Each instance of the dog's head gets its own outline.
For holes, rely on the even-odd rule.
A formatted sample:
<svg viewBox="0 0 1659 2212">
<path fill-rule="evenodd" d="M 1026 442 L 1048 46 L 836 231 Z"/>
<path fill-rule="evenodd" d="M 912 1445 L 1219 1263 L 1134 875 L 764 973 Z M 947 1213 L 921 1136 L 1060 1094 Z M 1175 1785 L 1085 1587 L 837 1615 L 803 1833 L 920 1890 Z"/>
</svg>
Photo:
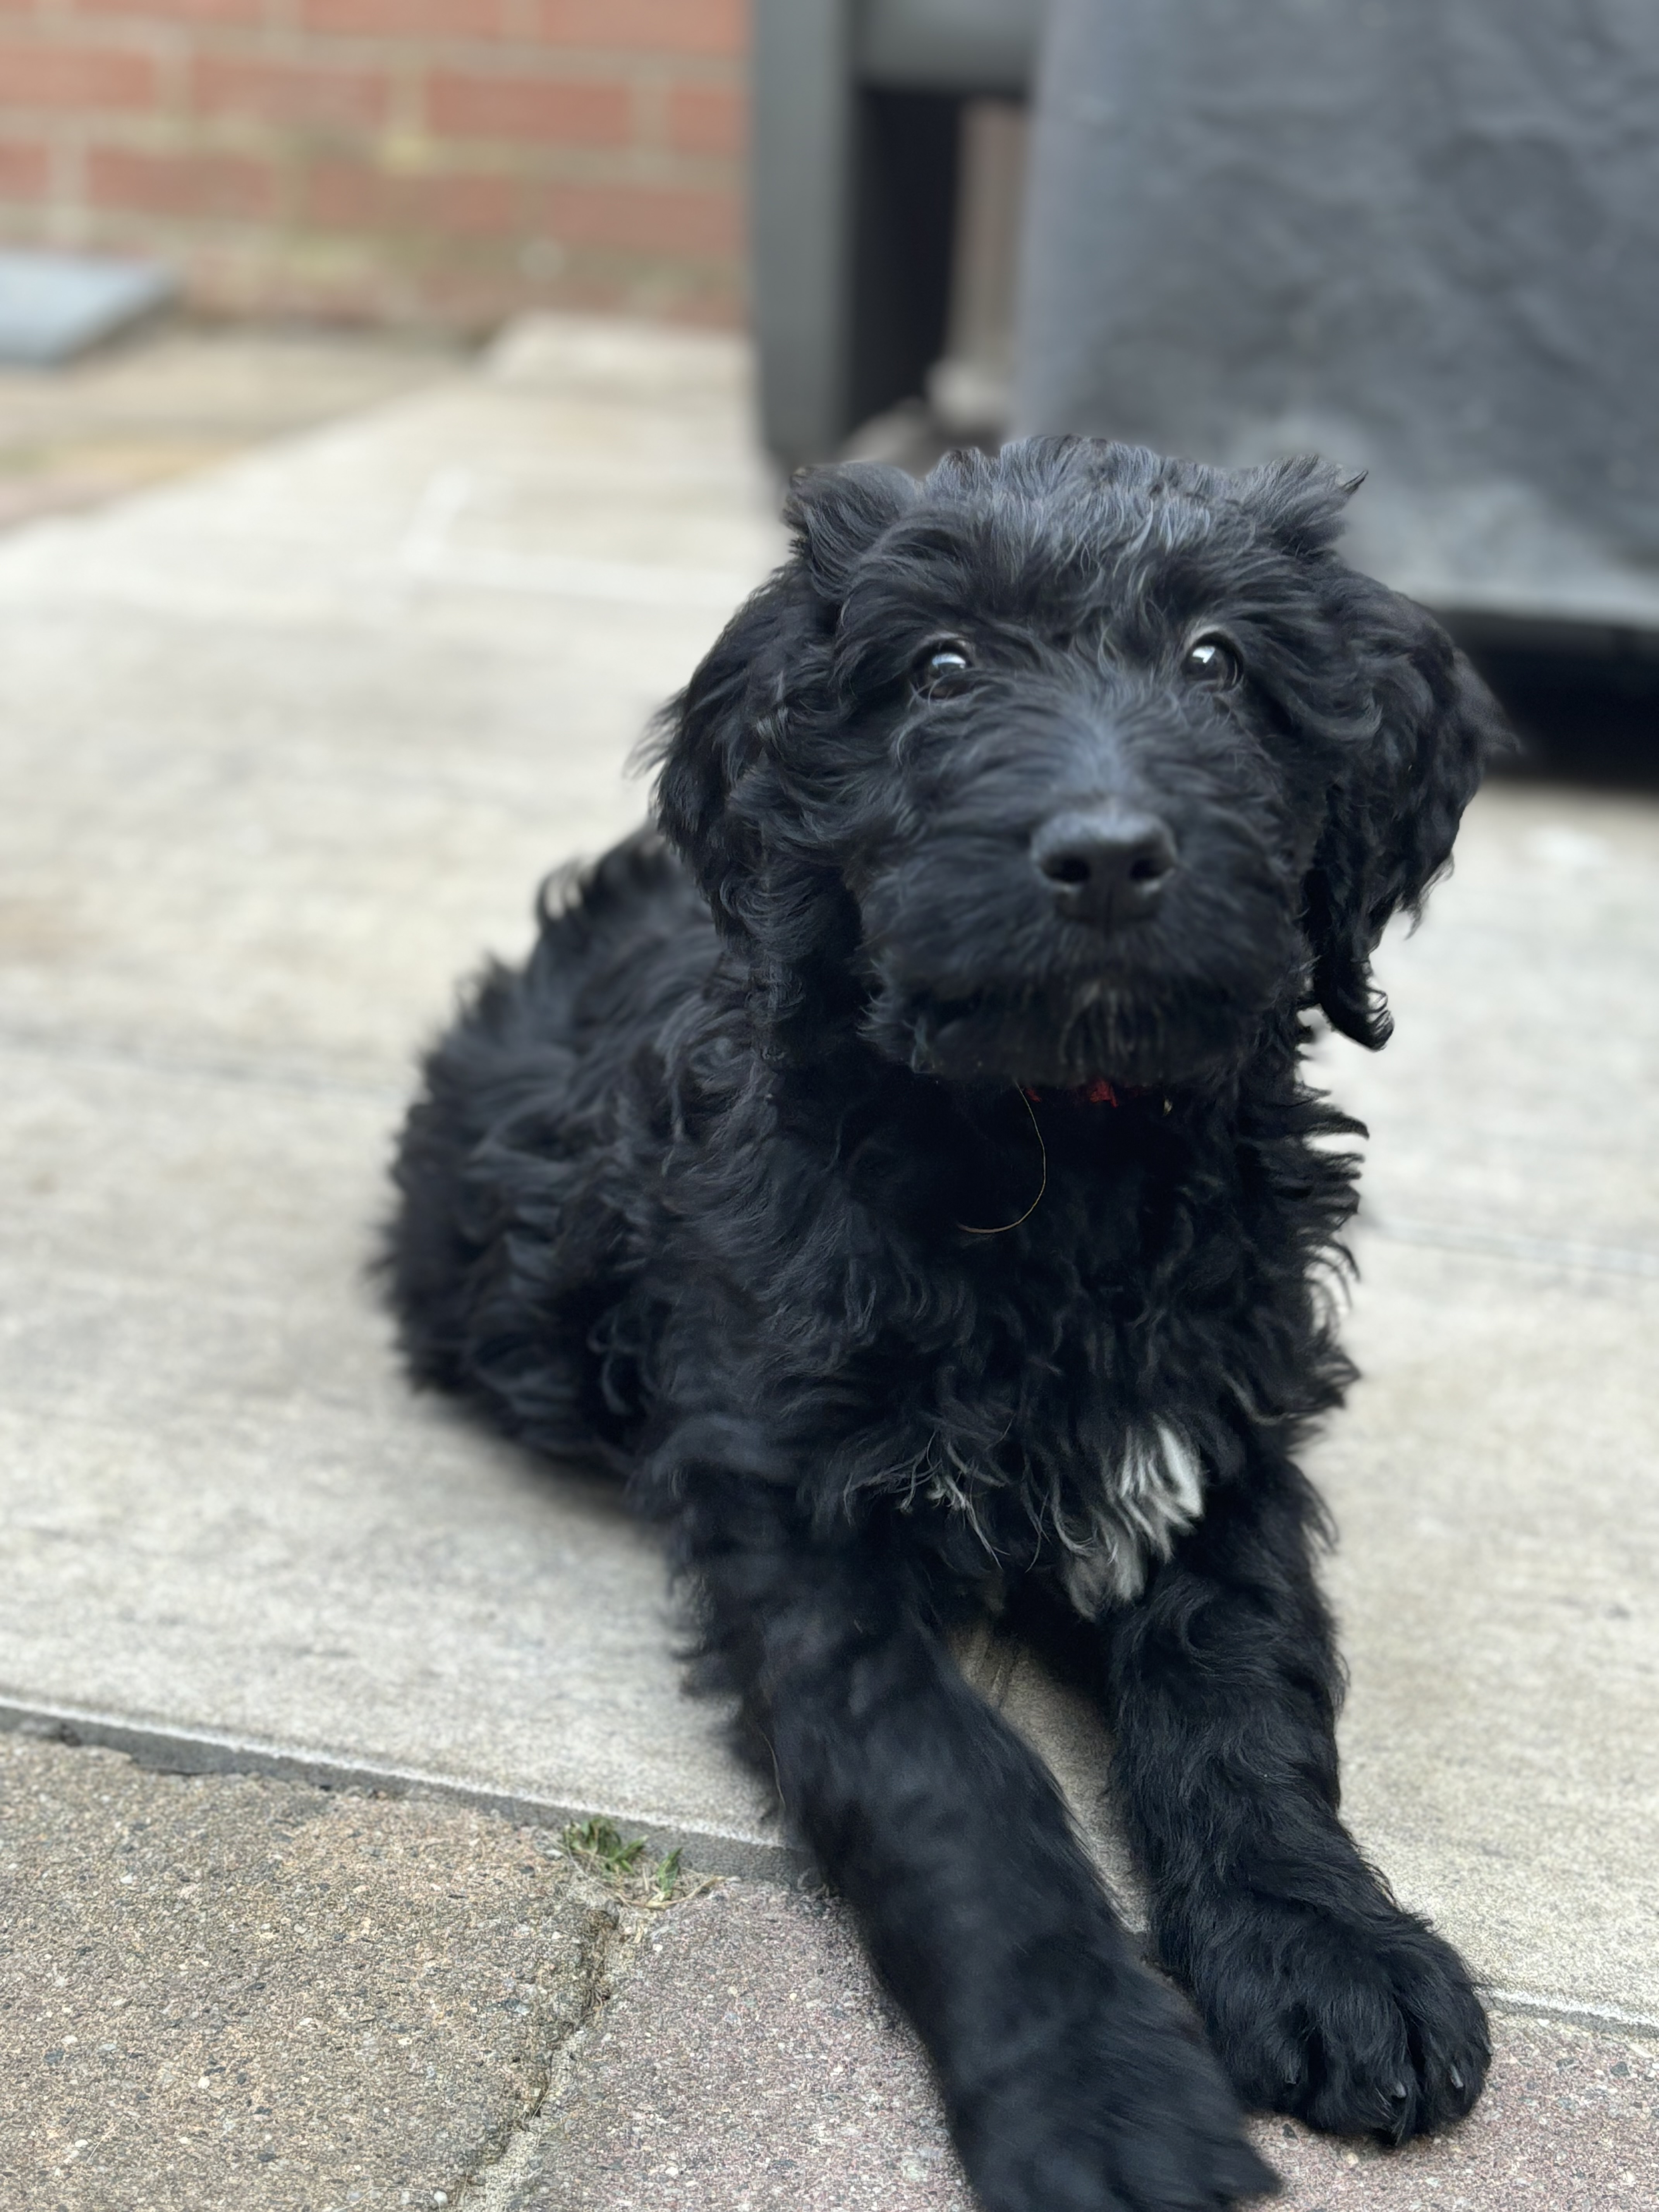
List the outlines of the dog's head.
<svg viewBox="0 0 1659 2212">
<path fill-rule="evenodd" d="M 1339 1029 L 1375 1048 L 1389 1032 L 1368 962 L 1389 916 L 1417 905 L 1441 867 L 1502 722 L 1487 690 L 1424 611 L 1347 568 L 1333 550 L 1348 488 L 1312 460 L 1231 473 L 1099 441 L 1045 439 L 946 459 L 924 483 L 871 465 L 827 469 L 799 479 L 789 500 L 794 557 L 737 616 L 665 719 L 658 805 L 661 826 L 702 882 L 720 926 L 749 949 L 781 1035 L 840 1008 L 888 1058 L 951 1080 L 1165 1087 L 1215 1078 L 1246 1057 L 1273 1011 L 1316 1001 Z"/>
</svg>

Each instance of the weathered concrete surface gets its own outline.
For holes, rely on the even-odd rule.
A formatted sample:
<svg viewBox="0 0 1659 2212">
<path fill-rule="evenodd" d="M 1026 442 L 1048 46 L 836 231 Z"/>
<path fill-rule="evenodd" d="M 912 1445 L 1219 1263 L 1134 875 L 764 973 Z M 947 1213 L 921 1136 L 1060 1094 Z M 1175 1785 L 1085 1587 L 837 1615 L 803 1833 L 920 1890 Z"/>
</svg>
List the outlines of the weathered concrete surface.
<svg viewBox="0 0 1659 2212">
<path fill-rule="evenodd" d="M 1659 1279 L 1659 1149 L 1652 1143 L 1656 1099 L 1659 1097 L 1659 1010 L 1652 981 L 1659 965 L 1659 807 L 1650 796 L 1611 795 L 1554 786 L 1510 783 L 1489 787 L 1465 823 L 1451 876 L 1433 892 L 1423 927 L 1391 932 L 1376 967 L 1399 1016 L 1395 1036 L 1379 1055 L 1333 1038 L 1321 1055 L 1332 1087 L 1371 1127 L 1364 1204 L 1379 1227 L 1450 1243 L 1497 1239 L 1518 1258 L 1528 1239 L 1566 1242 L 1595 1266 Z"/>
<path fill-rule="evenodd" d="M 176 317 L 67 366 L 45 371 L 0 368 L 0 530 L 52 512 L 88 507 L 215 464 L 258 442 L 371 405 L 455 372 L 459 362 L 456 347 L 399 337 L 195 325 Z"/>
<path fill-rule="evenodd" d="M 675 1911 L 617 1960 L 610 2002 L 580 2037 L 540 2115 L 522 2130 L 479 2191 L 479 2212 L 765 2212 L 777 2205 L 795 2212 L 970 2212 L 973 2201 L 944 2131 L 936 2095 L 917 2045 L 874 1984 L 842 1910 L 766 1886 L 738 1882 Z M 1498 2021 L 1491 2086 L 1473 2118 L 1455 2132 L 1395 2155 L 1367 2142 L 1334 2142 L 1275 2118 L 1253 2124 L 1257 2144 L 1285 2179 L 1285 2212 L 1610 2212 L 1659 2202 L 1659 2045 L 1512 2017 Z"/>
<path fill-rule="evenodd" d="M 0 1421 L 10 1583 L 0 1608 L 0 1679 L 8 1692 L 410 1766 L 579 1808 L 596 1805 L 654 1826 L 742 1825 L 746 1808 L 702 1712 L 679 1696 L 660 1559 L 606 1486 L 548 1474 L 479 1435 L 441 1401 L 410 1400 L 362 1277 L 398 1095 L 96 1057 L 80 1061 L 39 1050 L 13 1057 L 13 1088 L 1 1104 L 15 1175 L 0 1196 L 4 1320 L 0 1324 Z"/>
<path fill-rule="evenodd" d="M 22 2212 L 188 2212 L 234 2203 L 254 2212 L 343 2212 L 346 2206 L 458 2204 L 484 2212 L 970 2212 L 921 2053 L 874 1984 L 841 1906 L 765 1883 L 732 1882 L 659 1915 L 623 1911 L 559 1854 L 549 1832 L 433 1802 L 321 1791 L 253 1778 L 146 1774 L 114 1753 L 0 1739 L 0 1902 L 9 1939 L 0 1963 L 0 2163 Z M 1263 2119 L 1256 2140 L 1286 2178 L 1288 2212 L 1352 2204 L 1357 2212 L 1601 2212 L 1659 2196 L 1659 2045 L 1542 2021 L 1500 2017 L 1491 2088 L 1465 2128 L 1397 2156 Z"/>
<path fill-rule="evenodd" d="M 1659 1824 L 1659 1486 L 1655 1483 L 1653 1360 L 1659 1281 L 1401 1245 L 1372 1237 L 1358 1245 L 1365 1279 L 1350 1336 L 1368 1377 L 1315 1459 L 1343 1537 L 1329 1572 L 1353 1669 L 1345 1735 L 1346 1805 L 1369 1848 L 1406 1898 L 1433 1914 L 1500 1989 L 1549 1993 L 1659 2017 L 1659 1892 L 1653 1882 L 1653 1838 Z"/>
<path fill-rule="evenodd" d="M 32 2212 L 196 2212 L 228 2203 L 283 2212 L 456 2202 L 471 2175 L 492 2165 L 543 2098 L 556 2055 L 592 2005 L 618 1918 L 604 1893 L 550 1852 L 551 1837 L 464 1808 L 309 1790 L 247 1777 L 179 1778 L 142 1772 L 118 1753 L 0 1738 L 0 1890 L 8 1941 L 0 1964 L 0 2155 L 8 2202 Z"/>
<path fill-rule="evenodd" d="M 362 1274 L 414 1043 L 441 1020 L 459 970 L 526 942 L 529 891 L 544 868 L 627 827 L 643 802 L 620 772 L 629 744 L 779 544 L 744 425 L 742 356 L 723 342 L 585 330 L 521 345 L 501 368 L 95 518 L 23 532 L 1 549 L 0 1121 L 14 1170 L 0 1184 L 4 1518 L 0 1687 L 15 1699 L 428 1773 L 547 1806 L 613 1810 L 719 1855 L 775 1842 L 706 1713 L 678 1696 L 657 1559 L 599 1490 L 543 1475 L 400 1384 Z M 1509 787 L 1482 798 L 1423 932 L 1386 949 L 1400 1034 L 1377 1060 L 1329 1047 L 1331 1079 L 1376 1128 L 1353 1338 L 1370 1378 L 1317 1456 L 1347 1536 L 1333 1571 L 1355 1679 L 1346 1740 L 1355 1817 L 1406 1897 L 1432 1907 L 1498 1986 L 1659 2016 L 1659 1964 L 1643 1860 L 1655 1813 L 1656 1630 L 1650 1333 L 1659 1219 L 1646 1118 L 1658 1028 L 1659 809 Z M 1081 1718 L 987 1648 L 978 1670 L 1091 1792 L 1099 1747 Z"/>
<path fill-rule="evenodd" d="M 657 1554 L 592 1486 L 554 1484 L 401 1384 L 363 1272 L 386 1200 L 384 1167 L 419 1042 L 442 1019 L 459 969 L 527 942 L 531 896 L 549 866 L 605 843 L 639 817 L 643 798 L 621 775 L 628 749 L 777 548 L 769 496 L 742 430 L 743 354 L 729 342 L 579 332 L 549 368 L 523 341 L 495 375 L 460 383 L 98 517 L 21 533 L 1 549 L 0 1029 L 9 1070 L 0 1111 L 14 1172 L 0 1188 L 8 1588 L 0 1609 L 0 1687 L 27 1704 L 70 1705 L 446 1775 L 478 1787 L 773 1848 L 757 1795 L 731 1771 L 708 1715 L 680 1698 Z M 526 538 L 602 550 L 581 568 L 494 570 Z"/>
<path fill-rule="evenodd" d="M 1255 2142 L 1285 2180 L 1285 2194 L 1273 2202 L 1285 2212 L 1620 2212 L 1659 2203 L 1659 2049 L 1652 2042 L 1512 2017 L 1497 2022 L 1489 2085 L 1474 2114 L 1457 2130 L 1395 2152 L 1366 2142 L 1341 2142 L 1272 2118 L 1255 2123 Z"/>
<path fill-rule="evenodd" d="M 1366 1378 L 1313 1458 L 1342 1533 L 1330 1575 L 1354 1675 L 1344 1733 L 1348 1808 L 1404 1895 L 1441 1918 L 1499 1989 L 1552 1992 L 1659 2019 L 1659 1897 L 1650 1875 L 1659 1793 L 1659 1183 L 1653 1133 L 1659 1082 L 1659 811 L 1651 799 L 1501 784 L 1478 800 L 1420 931 L 1393 933 L 1377 964 L 1399 1019 L 1394 1041 L 1377 1056 L 1332 1039 L 1319 1056 L 1332 1088 L 1370 1127 L 1350 1344 Z"/>
<path fill-rule="evenodd" d="M 974 2203 L 948 2141 L 936 2093 L 919 2045 L 873 1982 L 844 1910 L 770 1885 L 732 1882 L 670 1913 L 615 1965 L 611 2001 L 592 2023 L 538 2118 L 522 2131 L 482 2191 L 480 2212 L 612 2212 L 634 2203 L 670 2212 L 718 2212 L 782 2204 L 792 2212 L 846 2212 L 872 2205 L 888 2212 L 971 2212 Z"/>
</svg>

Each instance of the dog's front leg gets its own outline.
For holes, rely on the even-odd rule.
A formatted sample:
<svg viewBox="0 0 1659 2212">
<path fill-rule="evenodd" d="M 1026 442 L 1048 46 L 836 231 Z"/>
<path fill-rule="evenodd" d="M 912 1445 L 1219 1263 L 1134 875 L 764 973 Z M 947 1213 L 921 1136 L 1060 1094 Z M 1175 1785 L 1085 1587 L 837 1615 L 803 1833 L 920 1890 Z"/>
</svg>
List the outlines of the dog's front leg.
<svg viewBox="0 0 1659 2212">
<path fill-rule="evenodd" d="M 1160 1956 L 1195 1996 L 1213 2044 L 1248 2103 L 1295 2112 L 1322 2129 L 1403 2138 L 1467 2112 L 1480 2091 L 1489 2056 L 1485 2019 L 1463 1961 L 1421 1919 L 1401 1911 L 1340 1823 L 1334 1723 L 1340 1680 L 1329 1616 L 1313 1577 L 1309 1534 L 1319 1509 L 1302 1476 L 1283 1460 L 1263 1459 L 1250 1488 L 1224 1491 L 1137 1604 L 1106 1621 L 1118 1779 L 1136 1850 L 1150 1881 Z"/>
<path fill-rule="evenodd" d="M 916 1576 L 877 1534 L 815 1541 L 776 1491 L 703 1479 L 686 1514 L 690 1553 L 705 1599 L 709 1640 L 741 1695 L 746 1726 L 797 1829 L 858 1916 L 878 1970 L 915 2021 L 933 2058 L 963 2160 L 987 2212 L 1198 2212 L 1272 2186 L 1272 2177 L 1243 2139 L 1235 2101 L 1179 2004 L 1140 1966 L 1077 1843 L 1054 1782 L 1034 1754 L 965 1684 L 933 1626 Z"/>
</svg>

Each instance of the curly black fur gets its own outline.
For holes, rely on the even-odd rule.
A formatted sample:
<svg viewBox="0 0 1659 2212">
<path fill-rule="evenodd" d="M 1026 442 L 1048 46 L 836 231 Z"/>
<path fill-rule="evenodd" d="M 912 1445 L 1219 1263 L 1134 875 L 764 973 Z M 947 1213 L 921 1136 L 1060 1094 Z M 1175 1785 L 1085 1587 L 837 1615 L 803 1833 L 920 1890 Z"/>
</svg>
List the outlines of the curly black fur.
<svg viewBox="0 0 1659 2212">
<path fill-rule="evenodd" d="M 1484 2019 L 1462 1963 L 1366 1866 L 1337 1815 L 1338 1660 L 1310 1559 L 1321 1513 L 1294 1453 L 1349 1380 L 1327 1295 L 1355 1167 L 1329 1140 L 1356 1129 L 1301 1080 L 1306 1008 L 1373 1048 L 1389 1030 L 1367 963 L 1389 916 L 1423 899 L 1501 729 L 1490 696 L 1425 613 L 1345 566 L 1334 550 L 1346 489 L 1312 461 L 1231 475 L 1111 445 L 1046 440 L 945 460 L 925 483 L 867 465 L 810 475 L 791 495 L 795 556 L 739 612 L 662 723 L 657 820 L 542 911 L 540 940 L 523 972 L 492 971 L 432 1058 L 404 1138 L 391 1264 L 410 1363 L 547 1454 L 599 1455 L 669 1523 L 701 1607 L 705 1652 L 795 1826 L 845 1894 L 933 2055 L 966 2165 L 989 2212 L 1164 2212 L 1226 2204 L 1272 2183 L 1241 2136 L 1233 2098 L 1401 2140 L 1468 2110 L 1487 2063 Z M 1115 1732 L 1116 1786 L 1152 1899 L 1158 1953 L 1202 2016 L 1209 2051 L 1129 1944 L 1039 1760 L 956 1672 L 947 1632 L 989 1605 L 1061 1651 Z"/>
</svg>

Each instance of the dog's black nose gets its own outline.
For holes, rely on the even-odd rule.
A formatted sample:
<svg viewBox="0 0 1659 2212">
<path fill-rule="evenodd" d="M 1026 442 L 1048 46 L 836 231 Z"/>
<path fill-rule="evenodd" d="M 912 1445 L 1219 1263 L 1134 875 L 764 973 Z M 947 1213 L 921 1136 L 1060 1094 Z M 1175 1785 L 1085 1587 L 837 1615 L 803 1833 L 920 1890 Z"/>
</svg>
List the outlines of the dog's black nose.
<svg viewBox="0 0 1659 2212">
<path fill-rule="evenodd" d="M 1034 864 L 1050 885 L 1055 905 L 1066 916 L 1109 929 L 1148 915 L 1155 906 L 1178 860 L 1174 840 L 1167 826 L 1155 817 L 1113 801 L 1098 807 L 1057 815 L 1036 833 L 1030 848 Z"/>
</svg>

